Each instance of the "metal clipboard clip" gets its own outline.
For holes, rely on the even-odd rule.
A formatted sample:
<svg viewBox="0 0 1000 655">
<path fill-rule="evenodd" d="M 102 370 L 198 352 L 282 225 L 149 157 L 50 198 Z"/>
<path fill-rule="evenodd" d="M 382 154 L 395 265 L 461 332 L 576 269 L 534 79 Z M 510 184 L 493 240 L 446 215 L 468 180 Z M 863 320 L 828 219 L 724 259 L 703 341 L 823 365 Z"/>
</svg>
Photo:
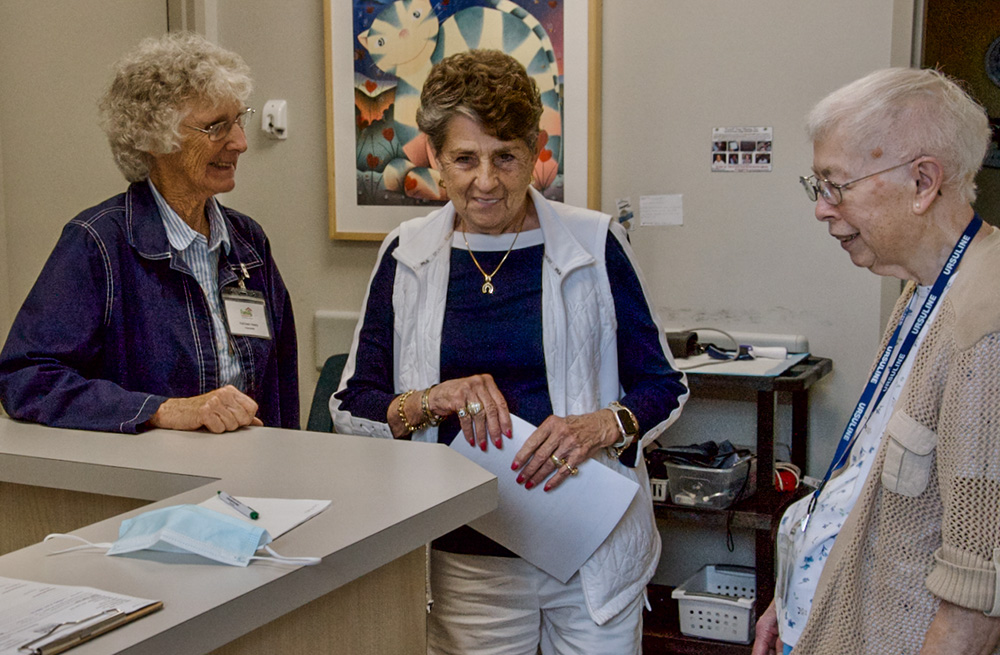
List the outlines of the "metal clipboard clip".
<svg viewBox="0 0 1000 655">
<path fill-rule="evenodd" d="M 33 655 L 47 655 L 61 652 L 98 634 L 113 626 L 127 615 L 119 609 L 114 608 L 74 621 L 67 621 L 56 624 L 41 636 L 19 647 L 18 651 Z M 74 625 L 82 626 L 64 635 L 53 639 L 52 636 L 59 631 Z M 90 622 L 110 614 L 111 615 L 95 623 Z"/>
</svg>

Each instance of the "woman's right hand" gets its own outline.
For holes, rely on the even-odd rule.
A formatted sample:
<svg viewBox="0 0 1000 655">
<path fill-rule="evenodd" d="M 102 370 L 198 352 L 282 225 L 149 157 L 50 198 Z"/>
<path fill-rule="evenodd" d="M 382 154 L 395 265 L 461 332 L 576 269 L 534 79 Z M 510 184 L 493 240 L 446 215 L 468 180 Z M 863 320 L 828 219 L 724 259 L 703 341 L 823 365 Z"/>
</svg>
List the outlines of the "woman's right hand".
<svg viewBox="0 0 1000 655">
<path fill-rule="evenodd" d="M 778 627 L 775 603 L 773 599 L 765 612 L 761 615 L 756 624 L 755 635 L 755 639 L 751 655 L 768 655 L 771 653 L 776 653 L 780 655 L 783 650 L 783 645 L 778 636 Z"/>
<path fill-rule="evenodd" d="M 183 398 L 172 398 L 163 402 L 148 422 L 151 427 L 181 430 L 196 430 L 205 428 L 214 433 L 220 433 L 235 430 L 245 426 L 263 426 L 262 422 L 256 415 L 259 406 L 254 400 L 231 385 L 226 386 L 198 396 Z"/>
<path fill-rule="evenodd" d="M 478 445 L 484 452 L 487 448 L 487 439 L 491 439 L 497 448 L 502 448 L 503 437 L 512 438 L 512 424 L 506 401 L 490 374 L 483 374 L 448 380 L 432 386 L 428 398 L 429 409 L 438 416 L 445 417 L 456 413 L 466 440 L 470 445 Z M 473 412 L 477 407 L 478 402 L 479 412 Z"/>
</svg>

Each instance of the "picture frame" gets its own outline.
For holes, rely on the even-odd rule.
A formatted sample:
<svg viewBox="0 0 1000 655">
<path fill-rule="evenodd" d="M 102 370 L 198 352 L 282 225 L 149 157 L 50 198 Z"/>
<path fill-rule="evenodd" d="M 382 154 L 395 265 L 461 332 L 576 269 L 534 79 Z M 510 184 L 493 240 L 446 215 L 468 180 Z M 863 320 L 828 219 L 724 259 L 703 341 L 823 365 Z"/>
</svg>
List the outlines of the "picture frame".
<svg viewBox="0 0 1000 655">
<path fill-rule="evenodd" d="M 360 5 L 371 6 L 376 10 L 392 4 L 391 0 L 324 0 L 325 64 L 329 220 L 329 237 L 336 240 L 379 241 L 403 221 L 427 214 L 438 205 L 402 205 L 368 204 L 359 199 L 358 137 L 355 98 L 355 59 L 362 47 L 355 35 L 354 12 Z M 553 0 L 562 4 L 563 26 L 561 79 L 563 88 L 562 146 L 564 150 L 562 184 L 563 201 L 572 205 L 600 209 L 601 31 L 602 0 Z M 431 0 L 434 5 L 440 6 L 440 0 Z"/>
</svg>

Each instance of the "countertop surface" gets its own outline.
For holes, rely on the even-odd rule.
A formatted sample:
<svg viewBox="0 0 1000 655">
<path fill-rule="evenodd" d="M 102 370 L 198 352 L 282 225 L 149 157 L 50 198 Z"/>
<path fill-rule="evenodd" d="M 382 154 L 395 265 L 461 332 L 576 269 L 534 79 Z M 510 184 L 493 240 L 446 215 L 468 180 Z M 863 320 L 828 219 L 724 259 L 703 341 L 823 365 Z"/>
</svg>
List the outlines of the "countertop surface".
<svg viewBox="0 0 1000 655">
<path fill-rule="evenodd" d="M 165 602 L 163 609 L 72 650 L 79 655 L 113 652 L 171 653 L 200 652 L 225 643 L 387 563 L 496 508 L 496 478 L 444 445 L 257 427 L 220 435 L 162 430 L 126 435 L 56 429 L 0 418 L 0 482 L 13 483 L 149 500 L 151 505 L 77 530 L 73 533 L 94 542 L 114 542 L 121 519 L 156 507 L 201 502 L 222 489 L 236 496 L 317 499 L 333 501 L 327 510 L 276 540 L 271 546 L 283 556 L 322 556 L 322 564 L 305 568 L 255 560 L 246 568 L 211 563 L 196 556 L 146 552 L 125 556 L 107 556 L 100 551 L 47 554 L 72 542 L 37 544 L 0 557 L 0 576 L 71 585 L 84 585 Z"/>
</svg>

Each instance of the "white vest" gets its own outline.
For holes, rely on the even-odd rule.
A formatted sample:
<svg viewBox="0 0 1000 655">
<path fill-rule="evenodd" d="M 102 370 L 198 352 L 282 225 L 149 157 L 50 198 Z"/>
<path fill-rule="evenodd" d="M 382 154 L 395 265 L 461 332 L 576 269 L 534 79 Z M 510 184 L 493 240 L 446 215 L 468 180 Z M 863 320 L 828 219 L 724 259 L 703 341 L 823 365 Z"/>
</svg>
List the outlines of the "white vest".
<svg viewBox="0 0 1000 655">
<path fill-rule="evenodd" d="M 531 187 L 531 194 L 539 219 L 545 247 L 542 275 L 543 343 L 549 391 L 554 415 L 563 416 L 595 412 L 623 395 L 618 378 L 616 319 L 604 254 L 610 216 L 549 201 Z M 384 240 L 378 262 L 397 235 L 400 243 L 393 254 L 397 262 L 393 292 L 394 326 L 394 383 L 397 394 L 410 389 L 423 389 L 439 382 L 442 326 L 448 286 L 451 243 L 455 213 L 452 203 L 424 217 L 405 222 Z M 600 450 L 595 459 L 639 484 L 639 492 L 615 529 L 580 570 L 589 614 L 597 624 L 603 624 L 625 608 L 645 587 L 657 567 L 661 544 L 652 509 L 648 478 L 641 455 L 634 470 Z M 336 432 L 393 438 L 387 424 L 356 418 L 339 408 L 339 400 L 331 398 L 331 410 Z M 678 416 L 688 394 L 666 420 L 644 432 L 640 448 L 657 437 Z M 631 262 L 635 259 L 622 227 L 613 221 L 610 227 Z M 342 380 L 347 381 L 354 371 L 360 321 Z M 437 442 L 437 428 L 429 427 L 412 434 L 415 441 Z M 669 362 L 673 363 L 659 319 L 652 313 L 659 329 L 661 349 Z M 648 305 L 649 301 L 640 271 L 633 265 Z"/>
</svg>

